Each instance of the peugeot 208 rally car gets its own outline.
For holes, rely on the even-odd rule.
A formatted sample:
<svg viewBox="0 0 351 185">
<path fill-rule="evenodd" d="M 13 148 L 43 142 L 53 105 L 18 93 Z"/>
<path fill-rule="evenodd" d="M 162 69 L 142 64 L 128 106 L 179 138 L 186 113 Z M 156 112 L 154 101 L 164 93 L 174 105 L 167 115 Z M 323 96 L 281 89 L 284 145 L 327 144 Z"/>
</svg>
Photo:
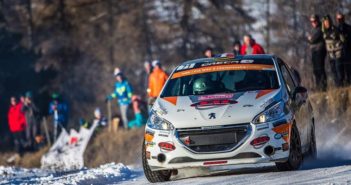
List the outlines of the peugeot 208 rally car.
<svg viewBox="0 0 351 185">
<path fill-rule="evenodd" d="M 311 157 L 316 157 L 316 147 L 314 130 L 314 119 L 306 88 L 300 86 L 300 81 L 298 73 L 285 64 L 281 59 L 273 55 L 249 55 L 232 58 L 224 57 L 200 59 L 188 61 L 175 68 L 165 85 L 160 95 L 155 102 L 150 112 L 146 127 L 142 153 L 144 172 L 147 179 L 151 182 L 159 182 L 169 180 L 172 173 L 178 169 L 196 167 L 208 167 L 222 165 L 247 164 L 274 162 L 279 170 L 293 170 L 298 169 L 302 162 L 304 153 Z"/>
</svg>

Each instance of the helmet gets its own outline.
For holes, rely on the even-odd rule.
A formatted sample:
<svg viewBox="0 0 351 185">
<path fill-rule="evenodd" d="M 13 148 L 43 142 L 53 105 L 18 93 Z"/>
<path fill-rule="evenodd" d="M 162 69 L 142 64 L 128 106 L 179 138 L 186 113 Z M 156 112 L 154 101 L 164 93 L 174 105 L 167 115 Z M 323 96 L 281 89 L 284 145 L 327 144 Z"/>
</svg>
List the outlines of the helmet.
<svg viewBox="0 0 351 185">
<path fill-rule="evenodd" d="M 210 93 L 214 88 L 214 84 L 210 79 L 206 78 L 199 78 L 195 80 L 193 84 L 193 93 L 196 94 L 201 94 Z"/>
</svg>

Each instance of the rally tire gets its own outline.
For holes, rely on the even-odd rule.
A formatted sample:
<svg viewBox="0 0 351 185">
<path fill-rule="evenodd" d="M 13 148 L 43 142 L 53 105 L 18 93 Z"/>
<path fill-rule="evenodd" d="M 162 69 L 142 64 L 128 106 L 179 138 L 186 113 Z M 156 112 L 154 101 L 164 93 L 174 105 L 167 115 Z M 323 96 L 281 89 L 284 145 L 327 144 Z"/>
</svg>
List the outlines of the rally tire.
<svg viewBox="0 0 351 185">
<path fill-rule="evenodd" d="M 146 157 L 146 155 L 145 140 L 142 145 L 142 160 L 143 168 L 145 176 L 149 182 L 154 183 L 161 182 L 165 182 L 170 180 L 171 172 L 172 171 L 167 170 L 155 171 L 151 171 L 151 170 L 149 166 Z"/>
<path fill-rule="evenodd" d="M 303 161 L 303 157 L 301 147 L 301 142 L 300 138 L 299 133 L 295 124 L 292 127 L 291 134 L 290 147 L 288 160 L 285 162 L 278 162 L 277 161 L 276 166 L 279 171 L 285 171 L 298 170 L 301 165 Z"/>
</svg>

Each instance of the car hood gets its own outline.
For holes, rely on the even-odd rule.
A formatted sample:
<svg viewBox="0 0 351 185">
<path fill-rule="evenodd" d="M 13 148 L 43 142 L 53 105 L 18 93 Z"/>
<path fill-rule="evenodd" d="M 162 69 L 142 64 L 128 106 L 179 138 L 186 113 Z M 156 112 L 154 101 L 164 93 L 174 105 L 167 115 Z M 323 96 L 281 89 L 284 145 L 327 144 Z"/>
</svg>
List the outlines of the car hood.
<svg viewBox="0 0 351 185">
<path fill-rule="evenodd" d="M 160 116 L 173 124 L 175 128 L 201 127 L 223 125 L 234 124 L 249 123 L 270 104 L 273 102 L 281 100 L 281 92 L 278 88 L 273 90 L 262 90 L 241 92 L 230 94 L 220 94 L 200 96 L 188 96 L 170 97 L 158 98 L 154 105 L 153 110 L 157 112 Z M 199 105 L 200 102 L 212 102 L 217 100 L 230 100 L 231 104 L 220 105 L 202 106 Z"/>
</svg>

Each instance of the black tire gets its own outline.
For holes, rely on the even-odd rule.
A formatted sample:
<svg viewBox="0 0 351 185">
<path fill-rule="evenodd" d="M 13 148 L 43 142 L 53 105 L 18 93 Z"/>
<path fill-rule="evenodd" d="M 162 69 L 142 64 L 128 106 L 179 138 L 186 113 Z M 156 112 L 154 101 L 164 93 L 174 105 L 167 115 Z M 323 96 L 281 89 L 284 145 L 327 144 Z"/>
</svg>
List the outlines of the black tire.
<svg viewBox="0 0 351 185">
<path fill-rule="evenodd" d="M 145 176 L 149 182 L 153 183 L 169 181 L 171 176 L 171 172 L 170 170 L 152 171 L 151 170 L 147 162 L 146 155 L 145 140 L 142 145 L 142 160 L 143 168 Z"/>
<path fill-rule="evenodd" d="M 290 151 L 288 159 L 286 162 L 278 162 L 277 161 L 276 166 L 279 171 L 285 171 L 298 170 L 301 165 L 303 161 L 303 157 L 301 149 L 301 142 L 300 138 L 299 133 L 295 124 L 292 127 L 291 134 L 290 147 Z"/>
<path fill-rule="evenodd" d="M 317 158 L 317 148 L 316 144 L 315 129 L 314 125 L 313 125 L 311 130 L 310 141 L 309 149 L 308 153 L 306 157 L 309 159 L 307 160 L 316 160 Z"/>
</svg>

